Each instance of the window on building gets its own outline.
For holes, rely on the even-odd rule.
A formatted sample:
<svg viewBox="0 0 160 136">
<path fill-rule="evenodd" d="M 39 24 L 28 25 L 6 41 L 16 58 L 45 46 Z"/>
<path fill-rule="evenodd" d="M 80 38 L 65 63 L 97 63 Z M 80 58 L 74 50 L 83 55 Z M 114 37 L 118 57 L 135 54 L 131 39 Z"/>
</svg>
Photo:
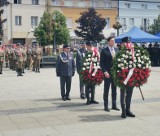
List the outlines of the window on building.
<svg viewBox="0 0 160 136">
<path fill-rule="evenodd" d="M 14 0 L 14 4 L 22 4 L 22 0 Z"/>
<path fill-rule="evenodd" d="M 157 5 L 157 8 L 160 9 L 160 5 Z"/>
<path fill-rule="evenodd" d="M 106 18 L 106 28 L 110 28 L 110 18 Z"/>
<path fill-rule="evenodd" d="M 39 4 L 39 0 L 32 0 L 32 4 L 34 5 L 38 5 Z"/>
<path fill-rule="evenodd" d="M 126 8 L 131 8 L 131 4 L 129 3 L 125 3 Z"/>
<path fill-rule="evenodd" d="M 31 26 L 38 26 L 38 16 L 31 16 Z"/>
<path fill-rule="evenodd" d="M 22 25 L 22 17 L 20 16 L 15 16 L 15 25 Z"/>
<path fill-rule="evenodd" d="M 120 21 L 121 25 L 126 26 L 126 18 L 121 18 L 121 23 Z"/>
<path fill-rule="evenodd" d="M 142 5 L 142 9 L 147 9 L 147 4 L 142 4 L 141 7 Z"/>
<path fill-rule="evenodd" d="M 129 26 L 132 27 L 134 26 L 134 18 L 129 18 Z"/>
<path fill-rule="evenodd" d="M 72 24 L 73 26 L 72 22 L 73 24 L 72 19 L 73 18 L 67 18 L 66 21 L 67 28 L 72 28 Z"/>
<path fill-rule="evenodd" d="M 58 5 L 58 0 L 52 0 L 52 5 Z"/>
</svg>

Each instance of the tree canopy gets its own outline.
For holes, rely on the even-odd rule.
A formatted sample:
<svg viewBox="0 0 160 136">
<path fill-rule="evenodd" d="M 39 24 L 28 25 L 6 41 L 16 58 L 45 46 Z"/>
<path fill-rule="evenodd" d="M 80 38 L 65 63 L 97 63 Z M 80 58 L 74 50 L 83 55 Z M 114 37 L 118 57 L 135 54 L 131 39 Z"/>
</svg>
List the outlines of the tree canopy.
<svg viewBox="0 0 160 136">
<path fill-rule="evenodd" d="M 38 41 L 41 45 L 49 45 L 54 43 L 54 35 L 55 37 L 56 45 L 64 44 L 69 42 L 70 40 L 69 30 L 67 28 L 66 23 L 66 19 L 64 15 L 58 11 L 53 11 L 55 12 L 51 13 L 47 11 L 45 11 L 37 28 L 35 29 L 34 34 Z"/>
<path fill-rule="evenodd" d="M 103 40 L 104 38 L 104 34 L 103 36 L 102 31 L 106 25 L 106 21 L 104 17 L 103 19 L 102 16 L 96 12 L 97 11 L 93 8 L 89 8 L 88 11 L 86 11 L 82 13 L 81 12 L 81 16 L 77 21 L 76 19 L 76 23 L 78 23 L 77 30 L 76 28 L 75 33 L 78 37 L 82 37 L 84 40 L 88 41 L 99 42 Z"/>
<path fill-rule="evenodd" d="M 155 23 L 151 25 L 150 28 L 150 33 L 154 34 L 158 34 L 156 33 L 160 32 L 160 14 L 158 17 L 154 22 Z"/>
</svg>

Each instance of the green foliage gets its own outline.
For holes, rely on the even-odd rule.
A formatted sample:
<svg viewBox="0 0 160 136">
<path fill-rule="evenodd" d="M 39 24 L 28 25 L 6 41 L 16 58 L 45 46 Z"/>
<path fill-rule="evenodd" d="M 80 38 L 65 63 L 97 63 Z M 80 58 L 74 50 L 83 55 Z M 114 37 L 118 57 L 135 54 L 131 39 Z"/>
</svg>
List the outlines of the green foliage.
<svg viewBox="0 0 160 136">
<path fill-rule="evenodd" d="M 153 34 L 158 34 L 156 33 L 160 32 L 160 16 L 159 14 L 158 19 L 157 19 L 153 22 L 155 23 L 150 26 L 150 31 L 149 32 Z"/>
<path fill-rule="evenodd" d="M 39 26 L 35 29 L 34 34 L 34 35 L 37 39 L 40 45 L 48 45 L 54 43 L 52 42 L 53 40 L 53 25 L 51 21 L 52 19 L 52 14 L 49 14 L 51 13 L 45 11 L 41 19 Z"/>
<path fill-rule="evenodd" d="M 99 13 L 98 15 L 94 8 L 89 8 L 88 11 L 81 13 L 81 17 L 75 22 L 79 24 L 79 25 L 75 31 L 75 32 L 78 37 L 82 37 L 83 39 L 88 41 L 99 42 L 103 40 L 104 38 L 104 34 L 103 36 L 102 31 L 106 25 L 106 22 L 104 18 L 103 19 Z"/>
<path fill-rule="evenodd" d="M 65 44 L 63 43 L 68 43 L 70 40 L 69 30 L 67 28 L 66 24 L 66 20 L 65 16 L 61 13 L 57 11 L 55 11 L 52 13 L 47 12 L 45 11 L 41 19 L 39 26 L 35 29 L 34 34 L 38 41 L 41 45 L 49 45 L 54 43 L 54 35 L 55 33 L 55 37 L 56 45 Z M 56 18 L 53 18 L 54 17 Z"/>
</svg>

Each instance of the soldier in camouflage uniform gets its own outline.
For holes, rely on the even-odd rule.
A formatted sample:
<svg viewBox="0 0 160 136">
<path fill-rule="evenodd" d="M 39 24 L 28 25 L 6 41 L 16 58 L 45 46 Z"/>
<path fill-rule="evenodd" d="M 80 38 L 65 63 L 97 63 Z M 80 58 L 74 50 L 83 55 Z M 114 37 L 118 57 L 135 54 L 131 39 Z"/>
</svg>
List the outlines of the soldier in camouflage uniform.
<svg viewBox="0 0 160 136">
<path fill-rule="evenodd" d="M 17 49 L 16 47 L 15 52 L 17 59 L 17 76 L 24 76 L 22 74 L 23 60 L 23 55 L 22 50 L 20 44 L 17 44 Z"/>
<path fill-rule="evenodd" d="M 35 72 L 38 73 L 36 72 L 40 73 L 40 61 L 42 57 L 42 50 L 38 45 L 36 46 L 35 55 L 36 55 L 35 60 Z"/>
<path fill-rule="evenodd" d="M 27 51 L 25 46 L 22 46 L 22 51 L 23 59 L 22 72 L 22 73 L 26 73 L 24 71 L 26 65 L 27 55 Z"/>
<path fill-rule="evenodd" d="M 2 74 L 3 64 L 5 51 L 4 50 L 1 46 L 0 49 L 0 74 Z"/>
</svg>

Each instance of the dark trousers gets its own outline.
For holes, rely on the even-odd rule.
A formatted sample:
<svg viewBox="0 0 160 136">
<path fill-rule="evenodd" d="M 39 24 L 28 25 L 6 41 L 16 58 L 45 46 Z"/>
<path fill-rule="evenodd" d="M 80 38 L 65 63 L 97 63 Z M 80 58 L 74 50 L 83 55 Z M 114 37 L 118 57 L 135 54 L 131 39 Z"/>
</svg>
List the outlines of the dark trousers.
<svg viewBox="0 0 160 136">
<path fill-rule="evenodd" d="M 72 77 L 70 76 L 60 76 L 60 83 L 61 93 L 62 98 L 63 97 L 67 96 L 65 97 L 69 96 L 70 91 L 71 87 L 71 83 Z M 66 91 L 65 92 L 65 90 L 66 90 Z"/>
<path fill-rule="evenodd" d="M 103 95 L 104 105 L 106 107 L 108 107 L 108 97 L 110 85 L 111 84 L 112 98 L 112 106 L 116 106 L 116 95 L 117 97 L 116 87 L 112 78 L 105 78 L 104 81 L 104 91 Z"/>
<path fill-rule="evenodd" d="M 122 89 L 120 89 L 120 97 L 121 107 L 122 109 L 125 108 L 127 112 L 128 110 L 129 112 L 130 108 L 131 100 L 133 92 L 133 88 L 130 88 L 126 90 Z"/>
<path fill-rule="evenodd" d="M 94 100 L 95 96 L 95 85 L 87 85 L 85 86 L 85 90 L 87 101 L 89 101 L 90 99 L 90 93 L 91 95 L 91 100 L 93 100 Z"/>
<path fill-rule="evenodd" d="M 80 76 L 79 74 L 79 82 L 80 90 L 80 94 L 81 96 L 84 95 L 84 91 L 85 87 L 84 83 L 81 81 Z"/>
</svg>

